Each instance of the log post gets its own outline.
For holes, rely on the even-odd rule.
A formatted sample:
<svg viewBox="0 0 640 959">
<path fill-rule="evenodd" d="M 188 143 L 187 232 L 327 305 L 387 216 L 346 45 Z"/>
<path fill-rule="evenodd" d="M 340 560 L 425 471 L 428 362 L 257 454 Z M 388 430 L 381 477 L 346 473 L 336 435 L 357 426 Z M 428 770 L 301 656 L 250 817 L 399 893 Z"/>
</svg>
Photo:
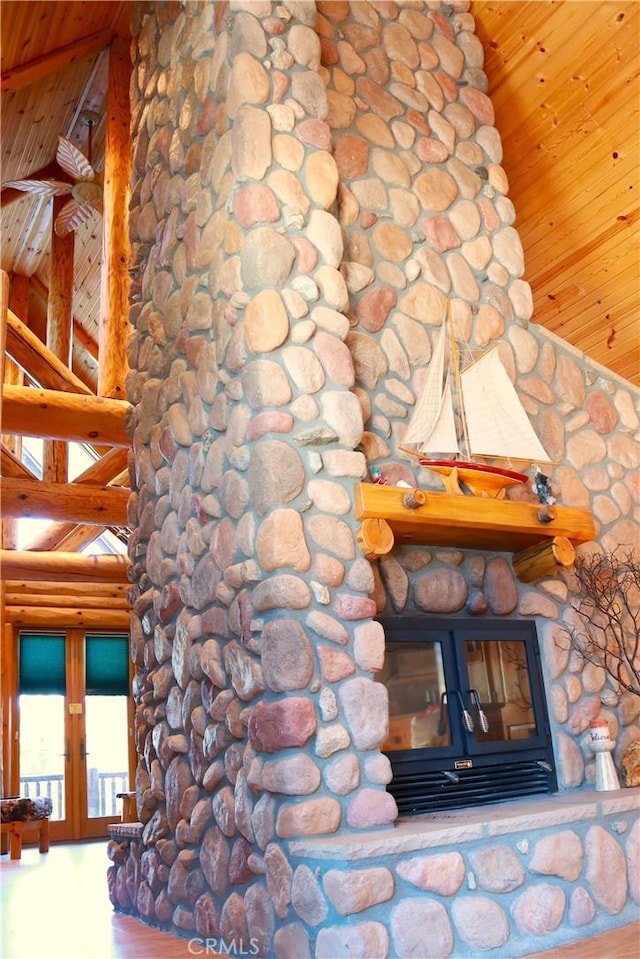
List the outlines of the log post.
<svg viewBox="0 0 640 959">
<path fill-rule="evenodd" d="M 4 270 L 0 270 L 0 386 L 4 383 L 7 334 L 8 303 L 9 301 L 9 279 L 8 275 Z M 0 422 L 3 422 L 2 417 L 2 397 L 0 397 Z"/>
<path fill-rule="evenodd" d="M 394 535 L 392 529 L 385 520 L 372 518 L 363 520 L 356 533 L 357 541 L 365 558 L 372 560 L 389 553 L 394 546 Z"/>
<path fill-rule="evenodd" d="M 9 318 L 12 313 L 19 317 L 25 325 L 28 321 L 29 287 L 29 278 L 12 273 L 10 279 L 9 297 L 6 332 L 9 337 Z M 21 367 L 12 360 L 10 356 L 6 356 L 3 383 L 9 385 L 24 385 L 24 372 Z M 21 438 L 15 436 L 3 440 L 6 444 L 16 455 L 20 455 L 21 449 Z"/>
<path fill-rule="evenodd" d="M 17 791 L 18 750 L 19 744 L 15 732 L 17 728 L 18 697 L 14 694 L 17 687 L 16 662 L 16 640 L 13 626 L 5 620 L 4 603 L 0 638 L 2 661 L 3 666 L 0 677 L 0 705 L 2 732 L 2 783 L 3 795 L 15 795 Z"/>
<path fill-rule="evenodd" d="M 107 126 L 105 156 L 103 234 L 103 263 L 101 279 L 101 299 L 99 329 L 98 395 L 125 399 L 125 378 L 128 367 L 126 347 L 129 333 L 128 304 L 130 248 L 128 230 L 128 209 L 130 193 L 131 158 L 129 86 L 131 71 L 128 39 L 115 36 L 111 42 L 109 64 Z"/>
<path fill-rule="evenodd" d="M 73 231 L 62 237 L 55 232 L 55 220 L 68 199 L 67 195 L 53 197 L 53 220 L 51 242 L 50 275 L 47 308 L 47 329 L 46 346 L 67 368 L 70 364 L 72 327 L 72 312 L 75 236 Z"/>
<path fill-rule="evenodd" d="M 47 306 L 47 323 L 46 346 L 66 367 L 70 367 L 72 331 L 72 310 L 74 266 L 75 235 L 73 231 L 64 236 L 59 236 L 55 229 L 56 218 L 68 200 L 68 196 L 54 196 L 53 201 L 49 292 Z M 66 483 L 68 478 L 68 445 L 61 440 L 45 440 L 43 447 L 43 479 L 53 482 Z"/>
<path fill-rule="evenodd" d="M 572 565 L 575 559 L 575 549 L 572 543 L 565 537 L 559 536 L 527 548 L 514 555 L 513 562 L 514 571 L 519 580 L 526 583 L 531 582 L 542 577 L 556 574 L 559 567 L 567 567 Z"/>
<path fill-rule="evenodd" d="M 26 324 L 28 316 L 29 281 L 27 277 L 12 273 L 10 277 L 9 296 L 9 307 L 7 318 L 11 311 L 20 316 Z M 16 519 L 7 517 L 1 519 L 1 526 L 0 545 L 5 548 L 15 548 L 17 544 L 18 525 Z M 3 385 L 24 385 L 24 371 L 8 356 L 4 356 L 4 368 Z M 14 434 L 2 436 L 2 442 L 18 461 L 22 452 L 22 437 Z"/>
</svg>

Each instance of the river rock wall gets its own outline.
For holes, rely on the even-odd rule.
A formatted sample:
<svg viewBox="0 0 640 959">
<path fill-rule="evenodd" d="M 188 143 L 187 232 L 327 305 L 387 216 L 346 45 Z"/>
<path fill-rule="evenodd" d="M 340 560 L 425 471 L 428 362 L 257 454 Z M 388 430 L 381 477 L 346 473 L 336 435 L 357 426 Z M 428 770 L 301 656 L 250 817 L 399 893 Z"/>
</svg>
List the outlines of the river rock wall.
<svg viewBox="0 0 640 959">
<path fill-rule="evenodd" d="M 402 549 L 373 566 L 359 553 L 352 510 L 352 488 L 376 465 L 390 481 L 402 478 L 430 486 L 397 452 L 448 300 L 457 329 L 474 347 L 496 344 L 544 444 L 559 465 L 552 476 L 563 503 L 593 509 L 602 547 L 633 542 L 638 495 L 637 394 L 532 325 L 522 252 L 469 3 L 221 2 L 136 4 L 131 91 L 134 147 L 131 222 L 133 250 L 129 398 L 137 410 L 131 472 L 132 650 L 135 678 L 138 814 L 144 829 L 134 855 L 115 850 L 111 886 L 115 904 L 183 935 L 257 937 L 268 954 L 280 926 L 314 943 L 336 917 L 315 903 L 317 881 L 307 866 L 292 867 L 287 843 L 298 838 L 392 829 L 397 810 L 386 789 L 391 767 L 380 750 L 388 720 L 386 689 L 372 678 L 384 657 L 384 634 L 375 617 L 379 612 L 535 617 L 539 622 L 561 785 L 576 787 L 594 777 L 585 731 L 601 708 L 607 677 L 577 662 L 555 642 L 560 621 L 570 615 L 571 577 L 562 576 L 525 588 L 515 580 L 507 557 L 451 550 Z M 621 743 L 638 738 L 638 711 L 633 702 L 609 699 L 608 716 Z M 277 954 L 298 955 L 284 933 Z"/>
</svg>

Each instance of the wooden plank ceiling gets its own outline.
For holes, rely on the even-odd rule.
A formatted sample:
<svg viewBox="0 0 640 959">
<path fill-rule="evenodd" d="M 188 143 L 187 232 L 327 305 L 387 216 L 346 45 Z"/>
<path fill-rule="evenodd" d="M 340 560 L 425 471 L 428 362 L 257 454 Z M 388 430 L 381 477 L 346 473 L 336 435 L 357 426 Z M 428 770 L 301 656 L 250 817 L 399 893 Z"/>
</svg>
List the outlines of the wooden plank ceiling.
<svg viewBox="0 0 640 959">
<path fill-rule="evenodd" d="M 525 254 L 526 278 L 533 288 L 534 322 L 542 325 L 626 379 L 640 385 L 639 340 L 640 261 L 638 251 L 640 209 L 638 203 L 640 144 L 640 4 L 623 0 L 591 2 L 480 0 L 471 4 L 485 52 L 485 67 L 504 148 L 504 161 Z"/>
<path fill-rule="evenodd" d="M 628 381 L 640 386 L 638 355 L 638 227 L 639 65 L 640 5 L 619 0 L 512 2 L 508 0 L 474 0 L 470 7 L 486 52 L 486 72 L 504 147 L 504 163 L 525 251 L 526 278 L 534 289 L 534 319 Z M 0 156 L 3 182 L 35 175 L 60 176 L 54 164 L 58 133 L 66 136 L 86 154 L 90 146 L 87 116 L 95 121 L 91 128 L 92 163 L 98 172 L 103 166 L 109 41 L 126 30 L 132 4 L 118 0 L 95 2 L 29 2 L 1 0 L 2 143 Z M 47 292 L 50 284 L 51 202 L 7 189 L 0 196 L 0 266 L 12 277 L 11 296 L 19 305 L 23 326 L 9 329 L 16 349 L 20 348 L 27 383 L 50 389 L 96 393 L 102 221 L 96 214 L 76 231 L 73 284 L 73 362 L 68 377 L 36 344 L 46 341 Z M 86 535 L 68 534 L 41 537 L 39 549 L 86 542 Z M 2 457 L 2 474 L 14 479 L 17 475 L 10 442 Z M 122 466 L 117 471 L 101 470 L 99 482 L 112 483 Z M 13 391 L 22 387 L 11 364 L 7 364 Z M 31 362 L 38 364 L 41 372 L 30 379 Z"/>
</svg>

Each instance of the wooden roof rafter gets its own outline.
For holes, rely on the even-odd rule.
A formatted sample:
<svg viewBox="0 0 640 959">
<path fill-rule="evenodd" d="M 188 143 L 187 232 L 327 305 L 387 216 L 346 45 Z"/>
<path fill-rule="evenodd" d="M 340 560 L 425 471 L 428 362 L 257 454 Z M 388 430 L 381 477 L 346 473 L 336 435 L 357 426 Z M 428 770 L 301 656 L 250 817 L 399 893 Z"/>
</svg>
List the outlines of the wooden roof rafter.
<svg viewBox="0 0 640 959">
<path fill-rule="evenodd" d="M 33 83 L 58 71 L 78 60 L 96 53 L 110 43 L 112 33 L 112 29 L 105 29 L 79 39 L 31 61 L 3 72 L 0 77 L 0 91 L 5 92 L 11 90 L 16 90 Z"/>
</svg>

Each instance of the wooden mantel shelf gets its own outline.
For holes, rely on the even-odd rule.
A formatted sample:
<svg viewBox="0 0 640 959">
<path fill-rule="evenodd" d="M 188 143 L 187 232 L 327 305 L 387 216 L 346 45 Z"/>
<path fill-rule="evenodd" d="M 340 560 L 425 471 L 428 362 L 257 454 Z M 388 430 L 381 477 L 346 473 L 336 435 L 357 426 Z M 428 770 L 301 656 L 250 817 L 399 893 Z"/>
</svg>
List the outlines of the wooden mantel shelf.
<svg viewBox="0 0 640 959">
<path fill-rule="evenodd" d="M 518 553 L 553 547 L 554 553 L 564 552 L 568 562 L 556 555 L 552 562 L 570 566 L 574 555 L 573 546 L 593 539 L 596 533 L 591 512 L 563 506 L 546 507 L 539 504 L 410 489 L 362 482 L 355 487 L 355 518 L 361 521 L 374 521 L 379 529 L 369 524 L 360 541 L 364 552 L 372 558 L 390 551 L 394 543 L 427 545 Z M 378 547 L 364 545 L 370 534 L 380 542 Z"/>
</svg>

